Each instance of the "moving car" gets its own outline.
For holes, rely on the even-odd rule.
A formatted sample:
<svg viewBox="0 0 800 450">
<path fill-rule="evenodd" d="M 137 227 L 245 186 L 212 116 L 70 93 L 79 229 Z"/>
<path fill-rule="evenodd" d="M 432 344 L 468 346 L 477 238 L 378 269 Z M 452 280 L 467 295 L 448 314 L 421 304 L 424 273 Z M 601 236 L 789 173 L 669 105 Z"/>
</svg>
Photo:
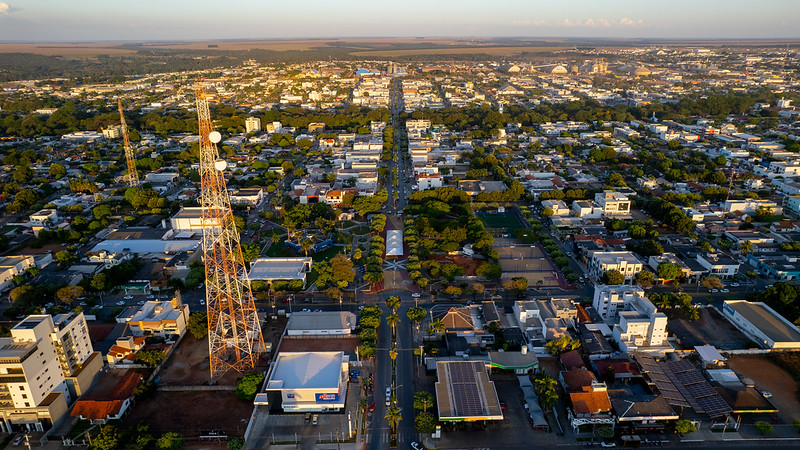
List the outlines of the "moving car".
<svg viewBox="0 0 800 450">
<path fill-rule="evenodd" d="M 416 442 L 411 442 L 411 448 L 414 450 L 423 450 L 424 447 L 420 444 Z"/>
</svg>

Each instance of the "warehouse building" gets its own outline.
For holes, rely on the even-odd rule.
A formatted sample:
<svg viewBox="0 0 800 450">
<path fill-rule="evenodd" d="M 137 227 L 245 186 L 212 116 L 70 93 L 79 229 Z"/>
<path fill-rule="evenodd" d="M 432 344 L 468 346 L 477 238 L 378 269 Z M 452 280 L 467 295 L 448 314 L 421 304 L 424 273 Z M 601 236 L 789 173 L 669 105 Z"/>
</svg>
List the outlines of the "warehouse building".
<svg viewBox="0 0 800 450">
<path fill-rule="evenodd" d="M 349 357 L 343 352 L 282 352 L 277 355 L 267 382 L 266 391 L 279 393 L 282 408 L 284 412 L 329 412 L 341 410 L 345 405 L 349 368 Z"/>
<path fill-rule="evenodd" d="M 752 338 L 764 348 L 800 348 L 800 330 L 794 325 L 764 303 L 760 302 L 750 302 L 742 300 L 734 301 L 724 301 L 723 308 L 723 314 L 741 331 Z"/>
</svg>

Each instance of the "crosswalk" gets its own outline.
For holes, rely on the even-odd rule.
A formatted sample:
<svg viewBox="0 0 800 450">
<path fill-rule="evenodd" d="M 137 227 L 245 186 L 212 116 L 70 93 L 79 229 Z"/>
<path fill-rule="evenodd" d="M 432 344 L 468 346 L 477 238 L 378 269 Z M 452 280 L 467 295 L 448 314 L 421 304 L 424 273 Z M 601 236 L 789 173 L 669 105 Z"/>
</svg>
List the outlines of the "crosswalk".
<svg viewBox="0 0 800 450">
<path fill-rule="evenodd" d="M 414 442 L 412 441 L 421 442 L 422 440 L 422 435 L 423 434 L 411 431 L 409 432 L 404 432 L 398 433 L 398 442 Z M 390 433 L 384 432 L 379 434 L 381 443 L 390 443 Z M 373 436 L 371 433 L 367 437 L 367 441 L 370 442 Z"/>
</svg>

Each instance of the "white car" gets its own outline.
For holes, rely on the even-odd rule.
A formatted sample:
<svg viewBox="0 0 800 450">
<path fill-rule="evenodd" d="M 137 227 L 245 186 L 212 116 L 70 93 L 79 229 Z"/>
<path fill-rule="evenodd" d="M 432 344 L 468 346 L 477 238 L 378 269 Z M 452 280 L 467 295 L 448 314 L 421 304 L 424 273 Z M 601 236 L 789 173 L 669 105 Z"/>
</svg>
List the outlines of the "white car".
<svg viewBox="0 0 800 450">
<path fill-rule="evenodd" d="M 424 447 L 420 444 L 416 442 L 411 442 L 411 448 L 414 450 L 423 450 Z"/>
<path fill-rule="evenodd" d="M 125 301 L 118 301 L 116 304 L 119 306 L 121 306 L 125 305 Z"/>
<path fill-rule="evenodd" d="M 722 293 L 726 293 L 730 292 L 729 289 L 725 288 L 726 289 L 721 289 L 720 292 Z"/>
<path fill-rule="evenodd" d="M 415 293 L 417 292 L 413 293 L 412 293 L 411 297 L 414 298 L 419 298 L 421 297 L 420 293 Z"/>
<path fill-rule="evenodd" d="M 129 295 L 123 297 L 124 300 L 132 300 L 133 298 L 133 296 Z"/>
<path fill-rule="evenodd" d="M 741 285 L 738 283 L 730 283 L 730 286 L 733 287 L 738 287 Z"/>
</svg>

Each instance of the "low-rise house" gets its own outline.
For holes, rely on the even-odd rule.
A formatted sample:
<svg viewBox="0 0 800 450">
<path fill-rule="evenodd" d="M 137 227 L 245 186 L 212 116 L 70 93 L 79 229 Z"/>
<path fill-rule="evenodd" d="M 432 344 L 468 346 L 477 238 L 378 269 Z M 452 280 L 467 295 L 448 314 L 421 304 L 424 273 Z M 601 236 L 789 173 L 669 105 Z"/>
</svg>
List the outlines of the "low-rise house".
<svg viewBox="0 0 800 450">
<path fill-rule="evenodd" d="M 189 306 L 184 304 L 177 298 L 170 301 L 147 301 L 128 321 L 129 329 L 134 336 L 154 336 L 178 338 L 186 332 L 189 315 Z"/>
<path fill-rule="evenodd" d="M 121 419 L 128 411 L 133 401 L 134 391 L 143 379 L 142 374 L 127 370 L 123 371 L 113 370 L 105 373 L 93 389 L 76 403 L 71 413 L 71 417 L 78 417 L 96 424 L 105 424 L 110 420 Z"/>
<path fill-rule="evenodd" d="M 720 253 L 706 253 L 704 254 L 698 254 L 696 257 L 697 262 L 705 268 L 708 274 L 724 279 L 729 279 L 735 277 L 738 273 L 740 264 L 732 258 Z"/>
<path fill-rule="evenodd" d="M 747 257 L 748 264 L 756 268 L 758 273 L 770 279 L 785 281 L 796 280 L 800 279 L 800 262 L 797 254 L 786 254 L 770 256 L 755 255 L 751 253 Z"/>
<path fill-rule="evenodd" d="M 248 275 L 251 280 L 258 280 L 267 282 L 300 280 L 305 287 L 306 275 L 310 272 L 313 261 L 312 257 L 295 257 L 277 258 L 265 257 L 254 259 L 251 263 L 251 268 Z"/>
<path fill-rule="evenodd" d="M 601 193 L 595 194 L 595 202 L 601 209 L 604 216 L 625 216 L 630 214 L 631 202 L 626 195 L 618 192 L 607 190 L 605 190 Z"/>
</svg>

